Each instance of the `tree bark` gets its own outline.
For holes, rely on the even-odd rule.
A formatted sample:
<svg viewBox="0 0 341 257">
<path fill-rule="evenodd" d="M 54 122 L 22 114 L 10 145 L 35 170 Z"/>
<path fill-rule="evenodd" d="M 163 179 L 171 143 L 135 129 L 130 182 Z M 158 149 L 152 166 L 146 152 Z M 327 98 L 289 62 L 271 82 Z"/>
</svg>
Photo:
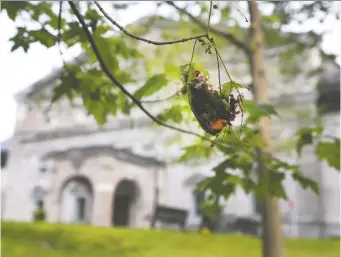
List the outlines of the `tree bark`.
<svg viewBox="0 0 341 257">
<path fill-rule="evenodd" d="M 249 55 L 251 72 L 253 84 L 254 97 L 257 104 L 261 104 L 268 103 L 268 93 L 267 88 L 268 86 L 265 74 L 264 61 L 264 41 L 262 33 L 260 14 L 256 1 L 253 0 L 248 2 L 249 11 L 251 20 L 251 25 L 250 29 L 251 35 L 251 51 Z M 262 234 L 263 238 L 262 243 L 263 257 L 282 257 L 284 252 L 283 247 L 283 237 L 281 223 L 281 218 L 278 198 L 270 197 L 265 197 L 263 203 L 263 232 Z M 259 123 L 259 130 L 263 139 L 267 144 L 267 149 L 263 150 L 265 154 L 270 154 L 271 137 L 269 131 L 269 117 L 262 117 Z M 257 169 L 259 178 L 267 172 L 265 165 L 260 162 Z"/>
</svg>

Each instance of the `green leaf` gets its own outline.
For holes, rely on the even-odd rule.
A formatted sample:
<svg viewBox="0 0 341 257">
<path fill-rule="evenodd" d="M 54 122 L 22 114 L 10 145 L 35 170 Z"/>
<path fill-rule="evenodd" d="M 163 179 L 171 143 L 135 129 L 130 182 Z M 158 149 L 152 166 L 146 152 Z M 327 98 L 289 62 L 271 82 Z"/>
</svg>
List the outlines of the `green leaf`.
<svg viewBox="0 0 341 257">
<path fill-rule="evenodd" d="M 329 165 L 334 168 L 340 171 L 340 139 L 336 139 L 332 142 L 319 142 L 316 147 L 316 154 L 319 160 L 326 160 Z"/>
<path fill-rule="evenodd" d="M 38 30 L 33 30 L 29 31 L 29 34 L 31 38 L 31 42 L 38 42 L 47 47 L 48 48 L 54 46 L 56 42 L 56 39 L 54 35 L 53 35 L 45 29 L 40 29 Z"/>
<path fill-rule="evenodd" d="M 90 114 L 92 114 L 95 119 L 97 123 L 97 124 L 102 125 L 106 122 L 107 118 L 107 112 L 105 106 L 102 102 L 92 100 L 89 98 L 90 99 L 85 99 L 84 104 L 84 105 Z"/>
<path fill-rule="evenodd" d="M 187 64 L 180 66 L 180 70 L 181 78 L 182 79 L 184 83 L 192 83 L 190 82 L 194 79 L 195 75 L 194 71 L 197 70 L 199 70 L 205 77 L 210 75 L 209 74 L 208 71 L 203 68 L 204 67 L 196 63 L 192 63 L 191 65 L 189 64 Z"/>
<path fill-rule="evenodd" d="M 86 39 L 84 32 L 80 26 L 78 22 L 74 21 L 76 22 L 69 22 L 68 25 L 68 29 L 65 30 L 62 34 L 62 40 L 70 47 L 80 42 L 84 42 Z"/>
<path fill-rule="evenodd" d="M 256 107 L 257 109 L 262 111 L 270 116 L 270 115 L 274 115 L 279 117 L 279 116 L 274 106 L 269 104 L 257 104 Z"/>
<path fill-rule="evenodd" d="M 142 87 L 137 90 L 134 94 L 134 97 L 139 100 L 140 100 L 144 97 L 152 95 L 157 92 L 168 84 L 168 81 L 164 74 L 157 74 L 148 79 Z"/>
<path fill-rule="evenodd" d="M 95 33 L 94 36 L 93 36 L 98 48 L 100 51 L 105 63 L 110 70 L 110 71 L 115 72 L 113 71 L 119 70 L 119 62 L 117 58 L 117 47 L 123 47 L 121 46 L 125 44 L 121 42 L 123 41 L 118 41 L 114 39 L 110 38 L 106 38 L 99 34 L 100 33 Z"/>
<path fill-rule="evenodd" d="M 21 46 L 23 45 L 21 44 L 19 44 L 16 42 L 15 41 L 11 49 L 11 52 L 13 52 Z M 24 49 L 25 52 L 27 52 L 28 47 L 26 46 Z"/>
<path fill-rule="evenodd" d="M 233 185 L 238 185 L 242 186 L 243 184 L 243 178 L 239 176 L 229 174 L 226 179 L 227 182 L 230 183 L 235 184 Z"/>
<path fill-rule="evenodd" d="M 283 186 L 283 181 L 285 177 L 285 174 L 281 172 L 275 171 L 271 171 L 267 173 L 269 175 L 268 188 L 268 194 L 272 196 L 283 197 L 281 198 L 287 199 L 287 196 Z"/>
<path fill-rule="evenodd" d="M 217 217 L 217 214 L 220 213 L 221 208 L 222 208 L 219 204 L 219 200 L 218 202 L 219 197 L 217 197 L 211 194 L 209 194 L 207 198 L 200 206 L 200 210 L 204 216 L 205 219 L 208 220 L 214 221 Z"/>
<path fill-rule="evenodd" d="M 6 10 L 8 16 L 11 20 L 15 21 L 16 18 L 18 14 L 19 13 L 27 8 L 28 5 L 30 5 L 32 4 L 24 1 L 1 1 L 1 10 Z"/>
<path fill-rule="evenodd" d="M 305 176 L 300 172 L 295 172 L 293 173 L 292 174 L 292 178 L 300 184 L 304 189 L 309 188 L 314 192 L 317 194 L 319 194 L 319 187 L 317 182 Z"/>
<path fill-rule="evenodd" d="M 9 40 L 13 42 L 14 44 L 11 49 L 11 51 L 15 51 L 16 50 L 20 47 L 22 47 L 26 53 L 28 51 L 30 44 L 31 42 L 32 44 L 32 40 L 29 35 L 25 27 L 17 27 L 17 34 L 11 38 Z"/>
<path fill-rule="evenodd" d="M 242 180 L 242 185 L 241 185 L 245 193 L 248 194 L 254 191 L 256 187 L 256 184 L 251 178 L 247 177 L 244 176 Z"/>
<path fill-rule="evenodd" d="M 200 144 L 196 144 L 188 146 L 187 146 L 182 149 L 183 153 L 178 160 L 180 162 L 186 162 L 190 160 L 197 160 L 208 159 L 214 152 L 213 153 L 213 148 L 208 144 L 209 145 L 204 144 L 203 145 L 202 142 Z"/>
<path fill-rule="evenodd" d="M 297 142 L 296 146 L 296 150 L 299 156 L 301 155 L 302 150 L 304 146 L 309 145 L 313 143 L 313 137 L 312 133 L 307 133 L 300 135 L 299 140 Z"/>
<path fill-rule="evenodd" d="M 168 76 L 174 78 L 179 78 L 180 74 L 180 72 L 178 66 L 174 64 L 170 63 L 166 63 L 164 67 L 164 73 Z"/>
<path fill-rule="evenodd" d="M 79 90 L 81 86 L 81 82 L 77 77 L 77 73 L 80 72 L 80 67 L 76 65 L 67 65 L 64 72 L 62 72 L 60 79 L 60 84 L 55 87 L 53 91 L 52 102 L 53 103 L 59 100 L 65 95 L 70 100 L 72 100 L 75 93 Z"/>
<path fill-rule="evenodd" d="M 247 100 L 243 100 L 244 111 L 248 113 L 249 114 L 247 119 L 246 122 L 249 123 L 257 123 L 260 119 L 260 118 L 264 116 L 270 117 L 273 115 L 280 117 L 279 116 L 276 110 L 273 105 L 267 104 L 257 104 L 253 101 Z"/>
<path fill-rule="evenodd" d="M 254 191 L 257 197 L 261 198 L 265 196 L 274 196 L 279 197 L 287 200 L 287 196 L 285 190 L 283 186 L 283 181 L 285 177 L 285 174 L 281 172 L 274 170 L 268 170 L 268 172 L 264 172 L 261 177 L 261 178 L 256 186 L 255 185 Z"/>
<path fill-rule="evenodd" d="M 228 97 L 229 95 L 233 90 L 233 89 L 237 88 L 237 89 L 241 88 L 245 88 L 247 87 L 243 85 L 234 81 L 230 81 L 228 82 L 227 82 L 223 84 L 222 85 L 222 92 L 224 96 Z"/>
<path fill-rule="evenodd" d="M 224 160 L 224 161 L 220 163 L 212 169 L 217 173 L 219 173 L 226 172 L 224 171 L 228 168 L 232 169 L 236 169 L 237 167 L 235 162 L 232 161 L 230 157 Z"/>
<path fill-rule="evenodd" d="M 315 136 L 322 134 L 323 128 L 322 126 L 316 126 L 318 127 L 308 128 L 301 128 L 297 130 L 296 135 L 297 139 L 296 146 L 296 150 L 299 156 L 301 155 L 302 150 L 304 146 L 312 144 L 314 141 Z"/>
<path fill-rule="evenodd" d="M 225 21 L 231 19 L 231 6 L 225 6 L 227 7 L 220 8 L 221 14 L 221 19 Z"/>
<path fill-rule="evenodd" d="M 159 119 L 165 122 L 170 120 L 176 123 L 180 123 L 183 119 L 182 110 L 183 112 L 183 106 L 179 105 L 176 104 L 164 110 L 162 114 L 158 116 Z"/>
</svg>

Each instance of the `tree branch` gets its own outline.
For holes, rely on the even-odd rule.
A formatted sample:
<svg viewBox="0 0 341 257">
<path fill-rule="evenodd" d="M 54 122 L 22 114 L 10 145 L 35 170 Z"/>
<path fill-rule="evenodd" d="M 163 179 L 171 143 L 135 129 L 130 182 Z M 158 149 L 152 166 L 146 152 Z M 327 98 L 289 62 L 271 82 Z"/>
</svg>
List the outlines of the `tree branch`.
<svg viewBox="0 0 341 257">
<path fill-rule="evenodd" d="M 172 41 L 162 42 L 154 41 L 143 38 L 139 36 L 134 35 L 129 32 L 114 20 L 110 17 L 108 13 L 105 12 L 105 11 L 97 1 L 94 1 L 95 4 L 103 15 L 115 26 L 127 35 L 137 40 L 139 40 L 145 42 L 149 44 L 158 45 L 168 45 L 172 44 L 181 43 L 193 40 L 200 38 L 207 37 L 207 35 L 205 34 L 197 36 L 190 37 Z"/>
<path fill-rule="evenodd" d="M 250 51 L 249 47 L 242 41 L 236 38 L 233 34 L 228 32 L 224 32 L 215 28 L 211 26 L 210 27 L 210 32 L 211 32 L 224 38 L 228 40 L 234 45 L 238 48 L 245 52 L 246 55 L 249 55 Z M 178 11 L 183 13 L 189 17 L 193 22 L 202 28 L 206 30 L 207 30 L 207 25 L 196 17 L 186 10 L 175 5 L 173 1 L 166 1 L 167 4 L 174 7 Z"/>
<path fill-rule="evenodd" d="M 83 29 L 90 44 L 92 48 L 103 71 L 114 84 L 128 97 L 152 120 L 161 126 L 166 127 L 173 130 L 198 137 L 206 141 L 210 142 L 214 145 L 218 145 L 225 148 L 227 150 L 233 150 L 232 148 L 218 142 L 213 141 L 206 137 L 196 133 L 189 131 L 164 123 L 155 117 L 142 105 L 140 101 L 136 99 L 133 95 L 128 92 L 125 88 L 114 76 L 109 70 L 104 61 L 94 40 L 83 18 L 76 7 L 75 3 L 72 1 L 68 1 L 69 4 L 73 12 L 81 24 Z"/>
<path fill-rule="evenodd" d="M 63 64 L 65 68 L 66 64 L 66 63 L 63 56 L 63 52 L 61 48 L 61 41 L 62 33 L 61 35 L 62 23 L 62 17 L 63 5 L 63 1 L 60 1 L 59 5 L 58 18 L 58 26 L 57 43 L 58 48 Z"/>
</svg>

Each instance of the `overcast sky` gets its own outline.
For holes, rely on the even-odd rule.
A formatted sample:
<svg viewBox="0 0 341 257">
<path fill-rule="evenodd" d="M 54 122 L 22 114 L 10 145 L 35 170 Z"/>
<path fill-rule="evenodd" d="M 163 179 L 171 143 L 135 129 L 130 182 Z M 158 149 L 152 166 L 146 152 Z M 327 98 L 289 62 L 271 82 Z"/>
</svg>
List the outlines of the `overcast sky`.
<svg viewBox="0 0 341 257">
<path fill-rule="evenodd" d="M 0 141 L 7 139 L 13 134 L 14 127 L 16 106 L 13 97 L 14 94 L 27 87 L 36 81 L 45 76 L 53 69 L 61 66 L 61 58 L 58 49 L 54 47 L 48 50 L 38 44 L 31 45 L 28 53 L 24 53 L 23 50 L 18 50 L 13 53 L 9 52 L 13 44 L 8 39 L 15 35 L 16 30 L 14 22 L 9 19 L 5 13 L 1 13 L 0 16 L 0 105 L 1 120 L 0 135 Z M 322 29 L 330 31 L 324 42 L 323 48 L 327 51 L 339 55 L 338 63 L 341 64 L 341 30 L 336 28 L 341 28 L 341 21 L 337 21 L 331 20 L 326 23 Z M 129 11 L 120 17 L 120 24 L 125 25 L 154 11 L 154 3 L 150 2 L 143 2 L 129 9 Z M 78 54 L 81 50 L 78 48 L 69 53 L 65 58 L 67 60 Z M 172 10 L 169 6 L 160 8 L 161 14 L 169 14 Z M 313 21 L 306 26 L 316 26 Z"/>
</svg>

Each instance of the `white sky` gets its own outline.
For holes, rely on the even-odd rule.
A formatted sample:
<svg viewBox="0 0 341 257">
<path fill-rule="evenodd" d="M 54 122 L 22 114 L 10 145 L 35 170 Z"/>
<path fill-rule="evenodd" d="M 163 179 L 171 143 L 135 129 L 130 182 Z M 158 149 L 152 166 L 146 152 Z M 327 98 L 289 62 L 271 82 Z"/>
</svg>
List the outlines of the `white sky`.
<svg viewBox="0 0 341 257">
<path fill-rule="evenodd" d="M 32 44 L 27 54 L 22 50 L 16 50 L 14 53 L 10 52 L 12 45 L 9 39 L 16 34 L 15 23 L 10 20 L 5 13 L 1 13 L 0 18 L 0 108 L 1 121 L 0 132 L 0 141 L 7 139 L 13 134 L 15 119 L 16 105 L 13 98 L 14 94 L 27 87 L 48 74 L 53 69 L 61 66 L 61 59 L 57 47 L 53 47 L 48 50 L 39 44 Z M 323 47 L 328 52 L 339 55 L 338 63 L 341 64 L 341 29 L 335 29 L 341 27 L 341 21 L 328 20 L 323 29 L 331 32 L 325 38 Z M 135 20 L 149 14 L 155 10 L 153 2 L 144 2 L 132 7 L 120 17 L 119 22 L 123 25 L 129 24 Z M 165 5 L 161 7 L 159 13 L 167 16 L 173 9 Z M 66 60 L 70 59 L 80 53 L 80 48 L 72 50 L 69 55 L 64 57 Z M 312 22 L 305 27 L 317 27 L 316 23 Z"/>
</svg>

